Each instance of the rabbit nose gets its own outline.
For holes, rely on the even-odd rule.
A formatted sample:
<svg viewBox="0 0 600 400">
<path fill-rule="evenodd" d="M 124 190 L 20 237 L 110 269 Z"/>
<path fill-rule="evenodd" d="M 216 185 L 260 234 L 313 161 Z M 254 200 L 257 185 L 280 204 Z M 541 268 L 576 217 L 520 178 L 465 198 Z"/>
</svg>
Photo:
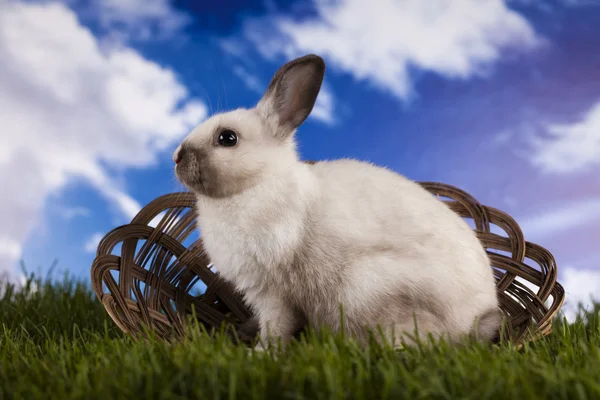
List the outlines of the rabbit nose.
<svg viewBox="0 0 600 400">
<path fill-rule="evenodd" d="M 183 158 L 186 152 L 186 148 L 182 146 L 181 145 L 175 153 L 173 159 L 175 163 L 175 164 L 179 164 Z"/>
</svg>

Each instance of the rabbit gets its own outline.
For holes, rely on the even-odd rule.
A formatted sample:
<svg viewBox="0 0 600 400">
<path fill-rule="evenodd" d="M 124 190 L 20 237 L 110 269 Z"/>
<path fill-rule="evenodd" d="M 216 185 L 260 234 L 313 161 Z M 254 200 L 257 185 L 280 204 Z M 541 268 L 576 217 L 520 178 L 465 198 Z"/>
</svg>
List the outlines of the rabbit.
<svg viewBox="0 0 600 400">
<path fill-rule="evenodd" d="M 416 183 L 389 169 L 353 159 L 344 159 L 307 163 L 300 160 L 294 135 L 312 111 L 325 74 L 325 61 L 319 56 L 311 54 L 289 61 L 275 73 L 265 93 L 253 109 L 241 108 L 214 115 L 199 124 L 177 147 L 173 155 L 176 178 L 197 197 L 197 222 L 205 250 L 221 276 L 232 283 L 243 296 L 257 318 L 260 338 L 268 344 L 277 341 L 285 345 L 303 326 L 326 327 L 338 332 L 342 330 L 362 345 L 374 330 L 398 346 L 414 342 L 416 333 L 448 338 L 454 344 L 467 335 L 486 341 L 497 340 L 502 320 L 490 260 L 472 229 L 444 203 Z"/>
</svg>

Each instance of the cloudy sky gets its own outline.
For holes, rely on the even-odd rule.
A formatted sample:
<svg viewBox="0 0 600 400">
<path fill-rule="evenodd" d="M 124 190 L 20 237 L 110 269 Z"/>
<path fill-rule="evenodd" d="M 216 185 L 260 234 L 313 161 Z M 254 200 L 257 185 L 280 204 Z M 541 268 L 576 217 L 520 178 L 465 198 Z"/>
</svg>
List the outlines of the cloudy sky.
<svg viewBox="0 0 600 400">
<path fill-rule="evenodd" d="M 589 299 L 591 293 L 600 293 L 600 259 L 597 248 L 600 233 L 600 2 L 592 0 L 377 0 L 256 1 L 198 2 L 155 0 L 28 1 L 0 0 L 0 270 L 18 278 L 20 259 L 31 270 L 45 272 L 56 258 L 59 269 L 87 279 L 97 242 L 104 232 L 129 221 L 142 205 L 162 194 L 182 189 L 172 175 L 171 152 L 192 127 L 212 113 L 256 103 L 275 69 L 290 58 L 312 52 L 323 56 L 329 67 L 316 109 L 298 134 L 302 156 L 311 159 L 354 157 L 390 167 L 414 180 L 441 181 L 462 187 L 484 203 L 508 212 L 521 224 L 527 239 L 550 249 L 558 261 L 560 277 L 567 290 L 567 307 Z"/>
</svg>

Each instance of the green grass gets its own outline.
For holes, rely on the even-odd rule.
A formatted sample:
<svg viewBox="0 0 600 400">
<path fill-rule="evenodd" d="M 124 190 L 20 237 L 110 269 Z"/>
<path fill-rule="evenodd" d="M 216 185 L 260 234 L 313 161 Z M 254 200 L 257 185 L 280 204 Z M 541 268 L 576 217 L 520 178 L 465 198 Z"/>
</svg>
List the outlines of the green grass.
<svg viewBox="0 0 600 400">
<path fill-rule="evenodd" d="M 447 399 L 600 399 L 600 321 L 597 312 L 581 313 L 579 321 L 570 325 L 558 320 L 550 337 L 524 347 L 520 352 L 508 347 L 487 347 L 475 344 L 462 348 L 453 348 L 443 344 L 397 351 L 377 346 L 363 350 L 338 336 L 312 337 L 295 343 L 282 353 L 249 353 L 223 336 L 211 338 L 196 328 L 181 342 L 171 346 L 160 341 L 136 342 L 121 334 L 86 285 L 65 279 L 64 283 L 36 281 L 42 290 L 34 292 L 26 288 L 21 291 L 4 290 L 0 297 L 0 399 L 109 399 L 131 398 L 198 399 L 271 398 L 302 399 L 419 399 L 424 398 Z"/>
</svg>

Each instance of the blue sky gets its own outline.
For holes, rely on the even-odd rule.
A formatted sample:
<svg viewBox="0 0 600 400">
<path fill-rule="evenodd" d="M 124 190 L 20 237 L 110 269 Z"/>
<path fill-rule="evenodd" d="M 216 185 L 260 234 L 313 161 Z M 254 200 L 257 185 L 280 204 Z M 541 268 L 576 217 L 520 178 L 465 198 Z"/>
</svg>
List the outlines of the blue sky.
<svg viewBox="0 0 600 400">
<path fill-rule="evenodd" d="M 211 113 L 256 104 L 274 71 L 288 59 L 313 52 L 325 58 L 329 69 L 314 113 L 297 134 L 302 156 L 309 159 L 358 158 L 389 167 L 413 179 L 445 182 L 464 188 L 482 202 L 508 212 L 521 224 L 527 239 L 547 247 L 556 256 L 570 304 L 588 300 L 590 293 L 600 293 L 600 271 L 597 247 L 600 230 L 600 2 L 579 0 L 396 1 L 318 0 L 311 2 L 277 1 L 180 1 L 154 0 L 30 1 L 0 0 L 0 121 L 3 127 L 0 149 L 0 211 L 4 226 L 0 228 L 0 269 L 17 276 L 19 259 L 31 269 L 45 271 L 56 258 L 59 269 L 87 279 L 97 238 L 114 227 L 127 222 L 142 205 L 161 194 L 183 189 L 173 178 L 171 152 L 192 127 Z"/>
</svg>

